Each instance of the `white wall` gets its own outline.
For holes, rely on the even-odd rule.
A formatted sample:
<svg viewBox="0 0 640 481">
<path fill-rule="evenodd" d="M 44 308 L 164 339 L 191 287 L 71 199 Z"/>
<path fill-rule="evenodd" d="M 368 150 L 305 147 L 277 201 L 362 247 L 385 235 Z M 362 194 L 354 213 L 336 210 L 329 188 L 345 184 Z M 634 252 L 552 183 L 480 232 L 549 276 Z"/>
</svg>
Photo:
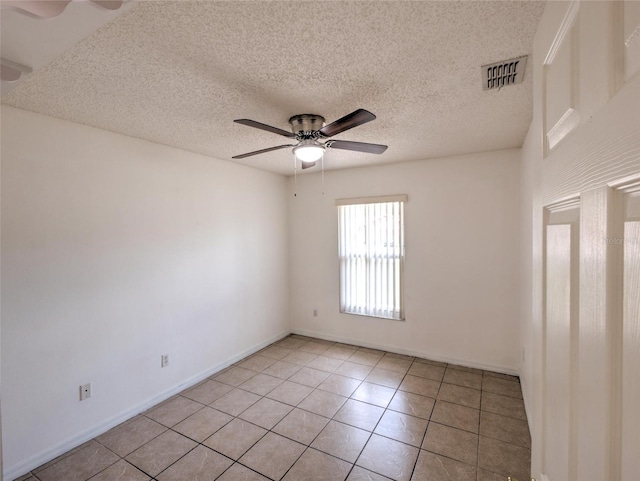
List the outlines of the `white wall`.
<svg viewBox="0 0 640 481">
<path fill-rule="evenodd" d="M 324 196 L 322 191 L 320 174 L 299 176 L 297 180 L 297 197 L 293 196 L 296 181 L 289 179 L 291 297 L 290 306 L 292 329 L 297 332 L 366 345 L 509 372 L 517 372 L 520 358 L 518 280 L 519 229 L 518 216 L 519 150 L 502 151 L 325 173 Z M 408 194 L 409 200 L 405 208 L 406 251 L 405 286 L 406 321 L 394 321 L 339 313 L 339 283 L 337 258 L 337 211 L 334 199 L 382 195 L 386 194 Z M 313 308 L 319 309 L 318 317 L 313 317 Z"/>
<path fill-rule="evenodd" d="M 620 193 L 612 186 L 626 179 L 640 176 L 640 71 L 631 72 L 624 56 L 635 49 L 640 52 L 640 37 L 625 36 L 623 24 L 636 14 L 628 34 L 640 27 L 640 6 L 635 2 L 548 2 L 536 35 L 531 66 L 534 70 L 534 110 L 532 124 L 522 151 L 522 271 L 523 343 L 526 353 L 521 377 L 532 436 L 532 475 L 539 479 L 546 473 L 551 481 L 559 481 L 552 471 L 544 441 L 560 434 L 554 425 L 545 425 L 544 393 L 547 388 L 544 368 L 545 344 L 556 341 L 547 337 L 544 315 L 544 207 L 577 195 L 580 200 L 579 281 L 570 287 L 579 290 L 579 318 L 571 333 L 571 376 L 564 381 L 574 392 L 571 401 L 571 436 L 573 440 L 569 456 L 563 460 L 572 479 L 583 481 L 636 481 L 637 470 L 631 478 L 623 478 L 621 467 L 624 462 L 620 448 L 621 426 L 639 422 L 637 408 L 624 419 L 620 409 L 622 392 L 620 354 L 622 346 L 620 278 L 623 258 L 621 246 L 605 245 L 612 232 L 620 228 L 622 214 L 616 200 Z M 561 113 L 573 109 L 560 131 L 563 135 L 557 145 L 545 156 L 544 139 L 554 126 L 544 120 L 550 108 Z M 625 369 L 640 377 L 640 367 L 636 364 Z M 637 458 L 640 446 L 626 446 Z M 548 59 L 556 46 L 560 54 Z M 631 349 L 640 350 L 637 339 Z"/>
<path fill-rule="evenodd" d="M 289 331 L 288 318 L 287 202 L 286 178 L 246 167 L 19 110 L 2 107 L 2 418 L 5 475 L 20 474 L 172 393 Z M 78 385 L 92 382 L 93 398 L 79 403 Z M 170 354 L 170 367 L 160 369 L 160 355 Z"/>
</svg>

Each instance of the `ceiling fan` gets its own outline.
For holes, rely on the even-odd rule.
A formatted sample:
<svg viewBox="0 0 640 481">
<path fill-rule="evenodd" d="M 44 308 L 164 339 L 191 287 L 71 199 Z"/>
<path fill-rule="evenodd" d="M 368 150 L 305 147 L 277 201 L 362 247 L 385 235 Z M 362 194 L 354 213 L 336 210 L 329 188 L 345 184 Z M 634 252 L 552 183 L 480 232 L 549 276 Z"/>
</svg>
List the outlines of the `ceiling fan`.
<svg viewBox="0 0 640 481">
<path fill-rule="evenodd" d="M 338 140 L 328 140 L 323 143 L 322 139 L 331 137 L 345 131 L 376 119 L 375 115 L 365 109 L 359 109 L 325 126 L 325 118 L 315 114 L 306 114 L 296 115 L 288 119 L 293 132 L 290 132 L 249 119 L 236 119 L 234 122 L 267 131 L 297 140 L 297 144 L 285 144 L 234 156 L 233 159 L 240 159 L 293 146 L 293 154 L 301 161 L 302 169 L 313 167 L 322 156 L 325 149 L 330 148 L 377 154 L 381 154 L 387 149 L 387 145 Z"/>
</svg>

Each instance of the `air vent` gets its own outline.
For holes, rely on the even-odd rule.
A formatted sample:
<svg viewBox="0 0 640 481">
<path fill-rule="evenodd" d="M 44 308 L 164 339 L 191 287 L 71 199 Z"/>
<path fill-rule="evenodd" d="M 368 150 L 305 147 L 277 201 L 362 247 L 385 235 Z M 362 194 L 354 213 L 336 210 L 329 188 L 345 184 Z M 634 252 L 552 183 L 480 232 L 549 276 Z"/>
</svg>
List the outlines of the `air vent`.
<svg viewBox="0 0 640 481">
<path fill-rule="evenodd" d="M 520 83 L 523 81 L 527 58 L 527 55 L 516 58 L 482 66 L 482 74 L 483 90 L 499 89 L 506 86 Z"/>
</svg>

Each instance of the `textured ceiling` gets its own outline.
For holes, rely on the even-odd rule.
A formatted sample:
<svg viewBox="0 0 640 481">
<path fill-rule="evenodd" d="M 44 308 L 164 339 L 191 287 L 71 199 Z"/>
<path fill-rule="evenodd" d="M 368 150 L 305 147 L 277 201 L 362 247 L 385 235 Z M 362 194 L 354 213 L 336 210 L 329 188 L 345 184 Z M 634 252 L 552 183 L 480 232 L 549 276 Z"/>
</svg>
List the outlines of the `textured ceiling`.
<svg viewBox="0 0 640 481">
<path fill-rule="evenodd" d="M 248 118 L 289 130 L 288 117 L 303 113 L 317 113 L 330 122 L 360 107 L 377 114 L 377 120 L 338 135 L 334 138 L 390 145 L 382 156 L 329 149 L 325 157 L 325 169 L 331 169 L 423 159 L 521 146 L 530 122 L 532 110 L 532 74 L 528 67 L 523 83 L 496 91 L 482 91 L 480 65 L 531 53 L 533 37 L 544 6 L 543 2 L 346 2 L 142 1 L 76 44 L 1 98 L 4 104 L 228 160 L 234 155 L 286 143 L 289 139 L 234 123 L 233 118 Z M 293 157 L 287 149 L 239 160 L 244 164 L 288 175 L 293 173 Z"/>
</svg>

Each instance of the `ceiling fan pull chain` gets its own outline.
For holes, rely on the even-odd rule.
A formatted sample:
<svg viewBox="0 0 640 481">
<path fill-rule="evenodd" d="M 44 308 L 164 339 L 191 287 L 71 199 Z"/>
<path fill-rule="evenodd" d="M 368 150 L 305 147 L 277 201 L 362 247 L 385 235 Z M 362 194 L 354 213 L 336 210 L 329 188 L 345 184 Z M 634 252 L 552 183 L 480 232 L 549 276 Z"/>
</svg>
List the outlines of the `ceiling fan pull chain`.
<svg viewBox="0 0 640 481">
<path fill-rule="evenodd" d="M 297 197 L 297 162 L 295 154 L 292 154 L 294 166 L 294 197 Z"/>
<path fill-rule="evenodd" d="M 325 194 L 324 189 L 324 150 L 321 157 L 321 165 L 322 183 L 322 195 L 324 195 Z"/>
</svg>

